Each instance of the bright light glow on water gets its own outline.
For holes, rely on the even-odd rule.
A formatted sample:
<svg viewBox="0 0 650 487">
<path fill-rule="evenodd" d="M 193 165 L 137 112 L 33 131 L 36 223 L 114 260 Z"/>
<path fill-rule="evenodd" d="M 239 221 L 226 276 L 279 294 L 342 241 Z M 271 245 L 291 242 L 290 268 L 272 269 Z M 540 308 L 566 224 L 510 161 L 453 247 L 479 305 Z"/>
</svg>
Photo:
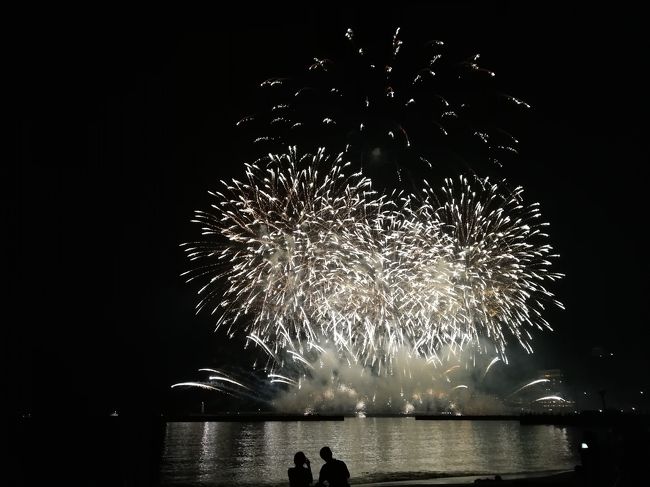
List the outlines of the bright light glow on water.
<svg viewBox="0 0 650 487">
<path fill-rule="evenodd" d="M 542 425 L 521 425 L 516 421 L 417 421 L 412 418 L 347 418 L 342 422 L 271 422 L 249 423 L 224 422 L 192 423 L 168 423 L 161 469 L 162 485 L 240 485 L 249 484 L 288 485 L 287 474 L 295 452 L 303 451 L 311 461 L 315 479 L 322 464 L 317 452 L 324 445 L 331 446 L 335 457 L 346 461 L 352 476 L 352 484 L 396 478 L 415 478 L 471 474 L 487 475 L 571 469 L 580 462 L 579 455 L 580 437 L 577 431 L 571 428 Z"/>
</svg>

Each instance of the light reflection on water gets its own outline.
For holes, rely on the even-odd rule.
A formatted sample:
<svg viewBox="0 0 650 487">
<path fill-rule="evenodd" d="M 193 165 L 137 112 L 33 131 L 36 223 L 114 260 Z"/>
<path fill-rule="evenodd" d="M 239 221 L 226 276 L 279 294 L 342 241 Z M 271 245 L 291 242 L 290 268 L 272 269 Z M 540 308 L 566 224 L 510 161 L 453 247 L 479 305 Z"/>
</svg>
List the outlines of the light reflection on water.
<svg viewBox="0 0 650 487">
<path fill-rule="evenodd" d="M 234 422 L 180 423 L 167 424 L 161 471 L 162 485 L 193 485 L 274 484 L 287 485 L 287 470 L 292 464 L 293 453 L 303 450 L 312 462 L 312 469 L 316 478 L 322 462 L 317 452 L 324 445 L 331 446 L 335 457 L 345 461 L 352 475 L 352 483 L 393 478 L 398 474 L 405 478 L 445 475 L 512 473 L 570 469 L 579 463 L 578 432 L 570 428 L 541 425 L 521 425 L 516 421 L 417 421 L 412 418 L 347 418 L 342 422 L 275 422 L 241 423 Z"/>
</svg>

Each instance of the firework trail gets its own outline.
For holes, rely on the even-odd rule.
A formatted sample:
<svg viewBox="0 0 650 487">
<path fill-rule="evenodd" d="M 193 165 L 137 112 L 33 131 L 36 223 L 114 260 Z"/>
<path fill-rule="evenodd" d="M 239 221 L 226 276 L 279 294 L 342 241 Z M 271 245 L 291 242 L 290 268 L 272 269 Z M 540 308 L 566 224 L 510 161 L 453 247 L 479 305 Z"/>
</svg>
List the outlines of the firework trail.
<svg viewBox="0 0 650 487">
<path fill-rule="evenodd" d="M 537 384 L 550 382 L 550 380 L 548 379 L 538 379 L 530 382 L 520 387 L 510 394 L 510 396 L 514 395 L 523 390 L 524 389 Z"/>
<path fill-rule="evenodd" d="M 199 381 L 192 381 L 176 383 L 171 386 L 173 388 L 194 388 L 222 393 L 237 398 L 243 398 L 262 403 L 271 403 L 272 397 L 267 393 L 262 392 L 266 389 L 266 381 L 262 382 L 258 379 L 255 380 L 255 384 L 253 387 L 252 383 L 254 376 L 249 373 L 246 374 L 246 379 L 238 379 L 233 377 L 232 373 L 227 373 L 222 370 L 201 368 L 199 372 L 207 372 L 211 373 L 205 380 Z M 244 385 L 245 381 L 250 385 Z"/>
<path fill-rule="evenodd" d="M 534 400 L 533 402 L 546 401 L 553 401 L 568 402 L 563 398 L 559 396 L 553 395 L 551 396 L 545 396 Z"/>
<path fill-rule="evenodd" d="M 309 153 L 324 145 L 334 152 L 343 152 L 345 158 L 363 170 L 376 184 L 381 183 L 393 188 L 418 183 L 423 169 L 433 168 L 445 177 L 460 171 L 473 172 L 480 166 L 483 170 L 500 166 L 519 152 L 519 141 L 503 127 L 513 125 L 511 119 L 530 106 L 524 102 L 498 90 L 494 72 L 479 65 L 480 54 L 473 54 L 460 58 L 442 41 L 405 41 L 399 27 L 385 46 L 375 45 L 370 50 L 363 47 L 352 29 L 348 29 L 338 55 L 331 58 L 315 58 L 302 75 L 288 78 L 272 78 L 261 83 L 262 98 L 266 103 L 238 122 L 245 141 L 257 148 L 252 159 L 267 160 L 267 154 L 282 151 L 286 146 L 297 145 Z"/>
</svg>

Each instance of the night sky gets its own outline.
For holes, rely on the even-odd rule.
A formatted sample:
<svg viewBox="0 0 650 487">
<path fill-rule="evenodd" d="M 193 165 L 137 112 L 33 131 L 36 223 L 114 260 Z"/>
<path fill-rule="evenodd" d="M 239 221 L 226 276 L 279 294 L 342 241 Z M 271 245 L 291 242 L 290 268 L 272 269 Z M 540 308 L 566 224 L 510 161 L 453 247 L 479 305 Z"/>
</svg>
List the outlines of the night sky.
<svg viewBox="0 0 650 487">
<path fill-rule="evenodd" d="M 648 109 L 647 44 L 640 7 L 619 7 L 617 3 L 585 7 L 548 6 L 546 1 L 523 7 L 516 2 L 447 2 L 374 7 L 305 6 L 292 10 L 272 5 L 211 13 L 200 27 L 155 19 L 125 20 L 123 13 L 97 14 L 82 24 L 66 13 L 17 18 L 10 48 L 10 77 L 17 81 L 8 95 L 15 103 L 15 159 L 9 166 L 8 224 L 4 228 L 7 298 L 5 326 L 9 366 L 7 394 L 14 412 L 76 411 L 102 415 L 113 410 L 156 413 L 178 407 L 184 398 L 168 387 L 175 382 L 198 379 L 197 368 L 236 363 L 247 366 L 239 342 L 229 343 L 213 331 L 210 315 L 194 315 L 196 286 L 185 285 L 179 274 L 189 267 L 178 244 L 198 237 L 198 227 L 190 223 L 193 211 L 209 205 L 208 190 L 216 188 L 219 180 L 243 173 L 233 126 L 247 111 L 258 84 L 267 78 L 298 73 L 316 56 L 325 56 L 349 26 L 383 41 L 398 27 L 432 39 L 441 39 L 463 51 L 482 53 L 481 64 L 494 70 L 507 91 L 529 102 L 533 108 L 517 135 L 522 147 L 519 159 L 503 170 L 510 181 L 524 186 L 528 201 L 538 201 L 550 226 L 551 241 L 561 256 L 555 269 L 568 276 L 551 288 L 567 310 L 550 310 L 546 316 L 556 331 L 535 334 L 532 358 L 513 350 L 513 362 L 531 370 L 560 367 L 576 392 L 606 389 L 611 406 L 643 405 L 638 391 L 650 394 L 647 328 L 649 321 L 647 237 Z"/>
</svg>

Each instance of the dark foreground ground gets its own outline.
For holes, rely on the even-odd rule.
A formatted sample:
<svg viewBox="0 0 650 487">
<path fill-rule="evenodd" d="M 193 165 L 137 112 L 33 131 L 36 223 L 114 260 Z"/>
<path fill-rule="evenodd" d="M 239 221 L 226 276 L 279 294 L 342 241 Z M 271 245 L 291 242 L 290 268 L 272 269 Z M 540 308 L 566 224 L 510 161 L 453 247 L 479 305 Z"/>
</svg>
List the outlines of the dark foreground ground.
<svg viewBox="0 0 650 487">
<path fill-rule="evenodd" d="M 475 478 L 458 478 L 395 482 L 382 482 L 371 484 L 358 484 L 358 487 L 437 487 L 466 486 L 470 485 L 488 487 L 532 487 L 536 486 L 579 487 L 598 487 L 647 486 L 650 478 L 641 474 L 637 475 L 625 475 L 620 472 L 616 475 L 612 472 L 606 475 L 596 476 L 588 475 L 579 467 L 574 471 L 547 475 L 524 477 L 504 475 L 502 479 L 498 476 L 482 476 Z"/>
<path fill-rule="evenodd" d="M 502 479 L 497 476 L 455 477 L 444 479 L 439 479 L 408 481 L 383 482 L 368 484 L 358 484 L 358 487 L 399 487 L 416 486 L 420 487 L 433 486 L 437 487 L 466 485 L 489 486 L 523 486 L 552 485 L 565 486 L 584 485 L 579 473 L 575 472 L 564 472 L 555 474 L 541 475 L 533 475 L 524 477 L 514 475 L 510 476 L 504 475 Z"/>
</svg>

